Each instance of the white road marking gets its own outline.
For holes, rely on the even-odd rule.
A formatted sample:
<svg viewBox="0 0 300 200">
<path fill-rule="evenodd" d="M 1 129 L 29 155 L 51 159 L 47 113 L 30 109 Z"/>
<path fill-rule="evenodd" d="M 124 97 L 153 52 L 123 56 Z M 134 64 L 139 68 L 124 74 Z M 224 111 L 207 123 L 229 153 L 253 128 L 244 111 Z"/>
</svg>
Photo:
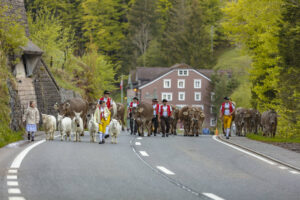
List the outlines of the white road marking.
<svg viewBox="0 0 300 200">
<path fill-rule="evenodd" d="M 17 181 L 7 181 L 7 185 L 10 186 L 18 186 L 19 185 Z"/>
<path fill-rule="evenodd" d="M 300 174 L 299 172 L 292 170 L 288 172 L 291 172 L 289 173 L 296 174 Z"/>
<path fill-rule="evenodd" d="M 23 197 L 9 197 L 9 200 L 25 200 L 25 198 Z"/>
<path fill-rule="evenodd" d="M 28 153 L 31 150 L 37 146 L 45 142 L 45 140 L 41 140 L 41 141 L 35 143 L 31 145 L 25 149 L 20 153 L 19 154 L 14 160 L 12 164 L 11 163 L 11 168 L 18 169 L 20 166 L 22 162 L 22 161 Z"/>
<path fill-rule="evenodd" d="M 240 148 L 224 142 L 217 139 L 217 136 L 213 136 L 213 138 L 214 140 L 230 147 L 246 154 L 256 158 L 267 163 L 271 165 L 276 165 L 275 163 L 267 159 L 257 155 L 253 153 L 247 151 Z"/>
<path fill-rule="evenodd" d="M 146 151 L 140 151 L 140 154 L 143 156 L 148 157 L 149 156 Z"/>
<path fill-rule="evenodd" d="M 20 189 L 16 188 L 9 188 L 8 191 L 9 194 L 21 194 L 21 193 Z"/>
<path fill-rule="evenodd" d="M 140 146 L 142 144 L 140 142 L 136 142 L 135 145 Z"/>
<path fill-rule="evenodd" d="M 214 194 L 210 193 L 201 193 L 204 195 L 215 200 L 224 200 L 224 199 Z"/>
<path fill-rule="evenodd" d="M 17 173 L 17 170 L 15 169 L 11 169 L 7 171 L 9 172 L 7 173 L 13 174 Z"/>
<path fill-rule="evenodd" d="M 17 178 L 17 176 L 15 175 L 8 175 L 7 178 L 9 180 L 16 180 Z"/>
<path fill-rule="evenodd" d="M 288 167 L 283 166 L 279 166 L 279 168 L 284 170 L 289 168 L 286 168 Z"/>
<path fill-rule="evenodd" d="M 139 137 L 136 139 L 141 140 L 142 140 L 142 137 Z"/>
<path fill-rule="evenodd" d="M 162 166 L 157 166 L 157 168 L 166 174 L 171 175 L 175 175 L 175 173 Z"/>
</svg>

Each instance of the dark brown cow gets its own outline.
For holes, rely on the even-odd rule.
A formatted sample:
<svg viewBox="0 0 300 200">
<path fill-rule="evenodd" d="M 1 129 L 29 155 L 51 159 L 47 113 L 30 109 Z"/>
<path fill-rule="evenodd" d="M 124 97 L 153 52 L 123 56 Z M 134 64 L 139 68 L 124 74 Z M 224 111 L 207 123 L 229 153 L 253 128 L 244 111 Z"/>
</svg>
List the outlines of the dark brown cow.
<svg viewBox="0 0 300 200">
<path fill-rule="evenodd" d="M 86 127 L 87 121 L 87 115 L 89 107 L 89 106 L 88 102 L 80 98 L 75 98 L 67 100 L 66 101 L 60 104 L 56 103 L 54 106 L 55 110 L 57 110 L 60 115 L 63 115 L 71 118 L 72 119 L 73 119 L 75 115 L 74 112 L 81 113 L 81 118 L 83 119 L 84 127 Z"/>
<path fill-rule="evenodd" d="M 263 130 L 263 135 L 266 136 L 270 136 L 274 137 L 276 133 L 277 125 L 277 113 L 275 111 L 271 110 L 264 112 L 261 117 L 261 123 Z"/>
<path fill-rule="evenodd" d="M 248 109 L 244 108 L 237 108 L 235 112 L 235 118 L 236 132 L 237 136 L 245 136 L 247 132 L 250 123 L 250 119 L 251 115 Z"/>
<path fill-rule="evenodd" d="M 179 111 L 180 111 L 177 107 L 173 106 L 172 107 L 172 116 L 170 118 L 170 126 L 171 134 L 176 135 L 177 135 L 176 131 L 177 125 L 177 123 L 179 119 Z"/>
<path fill-rule="evenodd" d="M 141 102 L 137 107 L 132 109 L 133 115 L 133 117 L 136 122 L 139 135 L 143 137 L 144 135 L 144 130 L 146 127 L 149 137 L 151 134 L 152 121 L 153 113 L 153 108 L 151 104 L 143 102 Z"/>
<path fill-rule="evenodd" d="M 126 127 L 125 122 L 125 106 L 123 104 L 119 103 L 115 104 L 117 105 L 117 110 L 116 119 L 121 122 L 122 126 L 122 130 L 124 131 L 125 130 L 124 127 Z"/>
<path fill-rule="evenodd" d="M 250 119 L 249 124 L 250 122 L 249 127 L 249 132 L 251 132 L 256 134 L 258 133 L 258 129 L 262 126 L 260 125 L 261 123 L 261 116 L 260 112 L 255 109 L 250 109 L 249 111 L 251 116 Z"/>
<path fill-rule="evenodd" d="M 187 106 L 185 106 L 180 110 L 179 115 L 179 117 L 182 123 L 183 123 L 184 129 L 184 136 L 186 136 L 190 135 L 191 127 L 190 128 L 191 124 L 191 119 L 193 115 L 193 112 L 191 112 L 191 107 Z"/>
</svg>

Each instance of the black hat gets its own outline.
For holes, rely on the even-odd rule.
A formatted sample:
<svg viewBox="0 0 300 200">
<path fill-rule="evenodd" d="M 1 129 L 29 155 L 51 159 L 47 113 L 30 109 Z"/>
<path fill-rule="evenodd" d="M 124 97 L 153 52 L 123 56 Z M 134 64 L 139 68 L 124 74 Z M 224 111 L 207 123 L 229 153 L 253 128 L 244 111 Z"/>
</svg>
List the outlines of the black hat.
<svg viewBox="0 0 300 200">
<path fill-rule="evenodd" d="M 168 102 L 167 99 L 163 99 L 162 102 Z"/>
<path fill-rule="evenodd" d="M 133 100 L 137 100 L 138 102 L 138 98 L 136 97 L 134 97 Z"/>
<path fill-rule="evenodd" d="M 152 101 L 154 102 L 158 102 L 157 98 L 153 98 Z"/>
<path fill-rule="evenodd" d="M 104 94 L 110 94 L 110 92 L 106 90 L 105 89 Z"/>
<path fill-rule="evenodd" d="M 226 97 L 223 98 L 226 100 L 230 100 L 230 98 L 226 96 Z"/>
</svg>

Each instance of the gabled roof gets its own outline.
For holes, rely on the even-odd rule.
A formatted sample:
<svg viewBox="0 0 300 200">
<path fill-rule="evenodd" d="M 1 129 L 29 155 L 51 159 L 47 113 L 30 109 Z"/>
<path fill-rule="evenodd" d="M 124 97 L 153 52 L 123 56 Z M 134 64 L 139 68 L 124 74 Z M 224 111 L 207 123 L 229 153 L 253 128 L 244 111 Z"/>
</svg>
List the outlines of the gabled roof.
<svg viewBox="0 0 300 200">
<path fill-rule="evenodd" d="M 43 53 L 43 51 L 36 45 L 30 40 L 29 39 L 26 45 L 27 46 L 22 46 L 20 47 L 23 51 L 24 54 L 42 55 Z"/>
</svg>

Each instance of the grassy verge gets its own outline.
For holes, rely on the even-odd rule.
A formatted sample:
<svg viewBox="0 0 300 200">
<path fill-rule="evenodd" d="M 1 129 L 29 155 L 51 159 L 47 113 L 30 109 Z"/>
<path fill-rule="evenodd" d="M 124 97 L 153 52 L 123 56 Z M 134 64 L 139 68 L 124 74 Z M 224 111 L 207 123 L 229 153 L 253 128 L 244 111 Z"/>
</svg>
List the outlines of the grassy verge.
<svg viewBox="0 0 300 200">
<path fill-rule="evenodd" d="M 247 138 L 258 141 L 266 142 L 277 143 L 300 143 L 300 138 L 285 138 L 276 136 L 273 138 L 269 137 L 265 137 L 260 134 L 256 135 L 257 134 L 247 134 Z"/>
</svg>

